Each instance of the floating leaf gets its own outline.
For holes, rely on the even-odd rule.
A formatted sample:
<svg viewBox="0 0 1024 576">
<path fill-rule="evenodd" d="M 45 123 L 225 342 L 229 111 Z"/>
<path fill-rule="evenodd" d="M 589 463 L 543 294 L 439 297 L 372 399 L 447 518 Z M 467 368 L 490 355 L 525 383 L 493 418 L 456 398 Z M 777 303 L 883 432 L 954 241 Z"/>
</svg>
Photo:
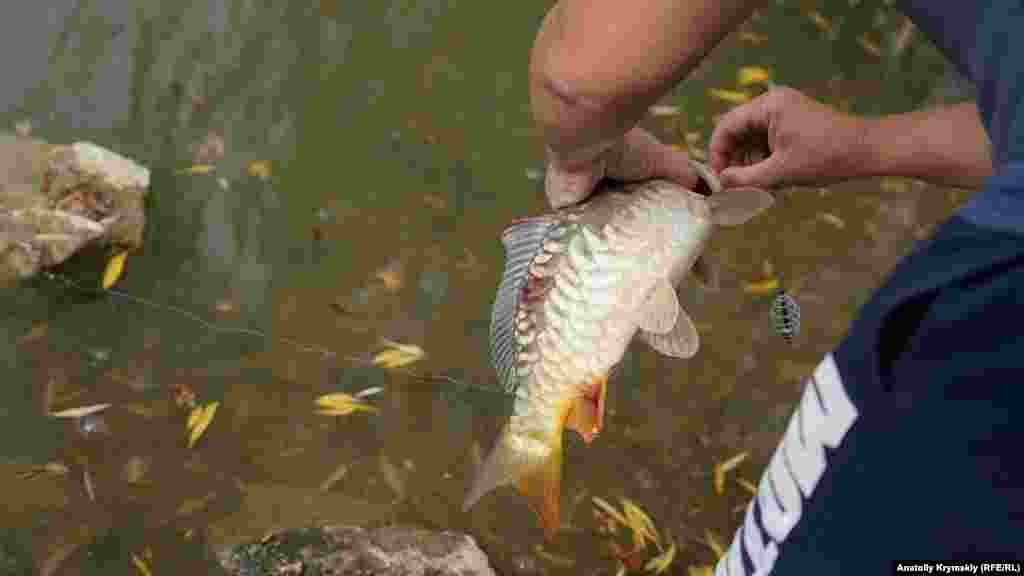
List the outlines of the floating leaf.
<svg viewBox="0 0 1024 576">
<path fill-rule="evenodd" d="M 255 177 L 265 180 L 269 179 L 271 174 L 271 167 L 269 161 L 253 161 L 248 166 L 248 174 Z"/>
<path fill-rule="evenodd" d="M 676 546 L 674 542 L 671 542 L 666 550 L 657 556 L 651 559 L 645 564 L 644 569 L 655 574 L 660 574 L 668 569 L 674 560 L 676 553 Z"/>
<path fill-rule="evenodd" d="M 359 411 L 375 413 L 380 411 L 375 407 L 364 403 L 349 394 L 339 392 L 325 395 L 317 398 L 316 403 L 319 408 L 316 412 L 321 415 L 336 416 L 347 415 Z"/>
<path fill-rule="evenodd" d="M 198 164 L 187 168 L 179 170 L 176 174 L 183 175 L 192 175 L 207 174 L 215 169 L 214 165 L 208 164 Z"/>
<path fill-rule="evenodd" d="M 629 526 L 629 523 L 626 518 L 618 510 L 605 500 L 599 497 L 595 496 L 592 499 L 593 503 L 603 512 L 609 516 L 621 525 L 624 526 Z"/>
<path fill-rule="evenodd" d="M 748 480 L 741 477 L 737 477 L 736 481 L 740 486 L 753 495 L 757 494 L 758 490 L 757 486 Z"/>
<path fill-rule="evenodd" d="M 713 481 L 716 494 L 720 495 L 724 494 L 725 475 L 734 469 L 748 457 L 748 452 L 742 452 L 720 463 L 715 465 L 713 473 Z"/>
<path fill-rule="evenodd" d="M 384 342 L 387 349 L 377 354 L 373 359 L 373 363 L 384 368 L 398 368 L 415 362 L 422 358 L 425 353 L 419 346 L 413 345 L 402 344 L 385 339 Z"/>
<path fill-rule="evenodd" d="M 780 284 L 779 280 L 776 278 L 770 278 L 765 280 L 748 283 L 744 286 L 744 292 L 753 295 L 763 295 L 770 294 L 779 288 Z"/>
<path fill-rule="evenodd" d="M 393 259 L 383 267 L 375 272 L 375 278 L 383 282 L 385 289 L 389 292 L 395 292 L 402 288 L 403 282 L 403 271 L 401 261 L 397 259 Z"/>
<path fill-rule="evenodd" d="M 656 117 L 665 117 L 676 116 L 680 114 L 680 109 L 678 106 L 670 105 L 653 105 L 648 109 L 649 115 Z"/>
<path fill-rule="evenodd" d="M 714 533 L 709 529 L 705 529 L 705 537 L 704 542 L 715 554 L 717 559 L 721 559 L 724 555 L 725 552 L 723 547 L 719 542 Z"/>
<path fill-rule="evenodd" d="M 747 102 L 751 99 L 751 95 L 746 92 L 734 90 L 710 88 L 707 92 L 711 97 L 734 104 L 741 104 Z"/>
<path fill-rule="evenodd" d="M 130 556 L 132 557 L 132 561 L 141 576 L 153 576 L 153 573 L 144 559 L 134 553 Z"/>
<path fill-rule="evenodd" d="M 219 402 L 213 402 L 206 405 L 193 408 L 188 418 L 187 427 L 189 434 L 188 447 L 192 448 L 205 431 L 210 425 L 219 405 Z"/>
<path fill-rule="evenodd" d="M 108 289 L 115 284 L 122 274 L 127 254 L 127 251 L 123 251 L 111 258 L 106 267 L 103 275 L 102 286 L 104 290 Z"/>
<path fill-rule="evenodd" d="M 770 78 L 770 74 L 766 69 L 758 67 L 741 67 L 737 72 L 738 84 L 741 86 L 746 86 L 754 84 L 764 84 L 769 82 Z"/>
<path fill-rule="evenodd" d="M 653 522 L 647 514 L 638 506 L 630 500 L 624 498 L 621 499 L 622 507 L 629 525 L 635 535 L 639 535 L 638 547 L 642 548 L 645 547 L 644 539 L 648 539 L 660 548 L 660 540 Z"/>
<path fill-rule="evenodd" d="M 765 35 L 756 33 L 751 31 L 741 31 L 740 34 L 740 39 L 741 41 L 756 45 L 760 45 L 767 39 Z"/>
<path fill-rule="evenodd" d="M 83 467 L 83 484 L 87 495 L 91 501 L 95 502 L 96 499 L 94 487 L 92 482 L 91 477 L 87 468 Z"/>
<path fill-rule="evenodd" d="M 384 391 L 384 388 L 379 386 L 375 387 L 371 387 L 358 392 L 354 396 L 354 398 L 364 398 L 373 396 L 379 394 Z"/>
<path fill-rule="evenodd" d="M 713 567 L 708 565 L 703 565 L 701 566 L 692 566 L 688 567 L 688 572 L 689 576 L 713 576 Z"/>
<path fill-rule="evenodd" d="M 818 217 L 822 220 L 832 225 L 841 230 L 845 228 L 845 223 L 842 219 L 835 215 L 827 212 L 818 213 Z"/>
<path fill-rule="evenodd" d="M 179 383 L 175 385 L 175 404 L 180 407 L 194 408 L 195 406 L 196 396 L 191 387 L 183 383 Z"/>
<path fill-rule="evenodd" d="M 113 404 L 107 403 L 101 403 L 103 404 L 98 404 L 63 410 L 58 412 L 51 413 L 50 416 L 60 418 L 70 418 L 75 419 L 99 412 L 110 407 Z"/>
<path fill-rule="evenodd" d="M 320 490 L 323 492 L 327 492 L 339 481 L 345 477 L 348 471 L 348 464 L 342 464 L 337 468 L 324 480 L 320 486 Z"/>
</svg>

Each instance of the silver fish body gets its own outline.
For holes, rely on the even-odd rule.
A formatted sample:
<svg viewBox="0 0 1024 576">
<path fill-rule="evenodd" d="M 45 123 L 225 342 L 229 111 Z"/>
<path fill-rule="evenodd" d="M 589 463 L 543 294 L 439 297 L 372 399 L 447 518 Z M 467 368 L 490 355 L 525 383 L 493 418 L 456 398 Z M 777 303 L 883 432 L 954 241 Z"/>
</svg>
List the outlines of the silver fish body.
<svg viewBox="0 0 1024 576">
<path fill-rule="evenodd" d="M 716 178 L 705 166 L 693 165 L 708 183 L 713 195 L 703 196 L 669 182 L 656 180 L 603 191 L 584 204 L 511 224 L 501 236 L 506 250 L 506 267 L 493 308 L 491 328 L 491 354 L 501 385 L 515 396 L 513 412 L 489 458 L 482 467 L 463 507 L 468 509 L 483 495 L 499 486 L 515 482 L 541 518 L 547 536 L 552 538 L 559 524 L 558 507 L 561 461 L 561 439 L 564 427 L 573 428 L 589 443 L 602 427 L 608 372 L 619 362 L 637 333 L 660 354 L 687 359 L 697 352 L 700 340 L 691 319 L 680 306 L 675 291 L 697 261 L 716 224 L 739 224 L 771 205 L 771 196 L 762 191 L 721 191 Z"/>
</svg>

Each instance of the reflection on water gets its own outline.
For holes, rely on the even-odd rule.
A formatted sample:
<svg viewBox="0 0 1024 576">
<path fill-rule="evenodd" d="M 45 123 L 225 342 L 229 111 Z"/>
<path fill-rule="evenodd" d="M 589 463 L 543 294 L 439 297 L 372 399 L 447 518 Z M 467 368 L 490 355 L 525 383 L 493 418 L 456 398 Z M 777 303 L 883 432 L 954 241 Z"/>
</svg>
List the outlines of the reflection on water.
<svg viewBox="0 0 1024 576">
<path fill-rule="evenodd" d="M 590 525 L 589 496 L 632 498 L 684 546 L 671 573 L 712 561 L 712 552 L 696 542 L 710 529 L 724 541 L 739 521 L 733 510 L 750 496 L 733 486 L 720 498 L 711 491 L 710 469 L 740 450 L 752 453 L 736 474 L 756 482 L 810 366 L 839 340 L 852 313 L 901 254 L 966 196 L 939 194 L 904 181 L 858 182 L 828 190 L 787 190 L 775 212 L 716 238 L 710 254 L 721 264 L 721 289 L 685 291 L 704 346 L 692 362 L 670 362 L 639 346 L 631 348 L 612 381 L 607 431 L 591 446 L 567 439 L 563 506 L 570 529 L 548 559 L 534 550 L 541 534 L 523 501 L 510 490 L 499 491 L 466 515 L 459 510 L 476 459 L 492 442 L 509 407 L 508 399 L 487 389 L 494 381 L 487 354 L 489 308 L 502 263 L 498 233 L 511 218 L 545 210 L 537 174 L 543 154 L 528 115 L 525 62 L 534 31 L 550 2 L 505 3 L 427 2 L 96 2 L 27 3 L 0 25 L 8 50 L 0 51 L 0 68 L 8 72 L 0 97 L 0 125 L 29 120 L 36 135 L 57 142 L 87 138 L 136 158 L 154 169 L 145 249 L 131 255 L 118 289 L 228 327 L 266 332 L 271 338 L 210 330 L 182 314 L 120 298 L 82 293 L 43 278 L 9 289 L 0 301 L 5 321 L 0 324 L 0 480 L 8 513 L 0 521 L 0 570 L 30 561 L 42 573 L 130 573 L 140 557 L 164 572 L 194 573 L 211 567 L 211 551 L 282 527 L 315 524 L 401 522 L 470 531 L 502 568 L 513 573 L 614 571 Z M 807 6 L 778 2 L 727 42 L 669 100 L 685 112 L 651 124 L 663 137 L 700 146 L 726 104 L 707 99 L 707 87 L 734 88 L 736 67 L 751 64 L 838 106 L 869 114 L 903 110 L 927 98 L 946 68 L 931 47 L 916 40 L 897 58 L 888 43 L 903 21 L 877 2 L 821 5 L 822 20 L 809 18 Z M 773 335 L 766 302 L 745 296 L 742 288 L 768 268 L 782 278 L 802 307 L 801 334 L 792 348 Z M 383 387 L 371 400 L 382 412 L 329 418 L 313 414 L 317 395 Z M 383 338 L 420 345 L 428 354 L 408 374 L 367 364 Z M 174 400 L 185 386 L 200 404 L 221 402 L 215 417 L 193 449 L 186 448 L 186 413 Z M 112 402 L 108 412 L 72 423 L 45 417 L 47 410 Z M 93 282 L 97 263 L 73 262 L 62 272 L 79 282 Z M 301 351 L 279 337 L 331 350 L 333 356 Z M 208 173 L 182 171 L 195 163 L 214 166 Z"/>
</svg>

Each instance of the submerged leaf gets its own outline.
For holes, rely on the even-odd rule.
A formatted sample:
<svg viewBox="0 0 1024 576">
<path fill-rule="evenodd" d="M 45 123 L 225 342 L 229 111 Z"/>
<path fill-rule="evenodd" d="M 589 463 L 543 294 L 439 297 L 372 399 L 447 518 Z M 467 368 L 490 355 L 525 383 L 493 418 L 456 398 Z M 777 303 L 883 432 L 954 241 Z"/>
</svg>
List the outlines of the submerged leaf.
<svg viewBox="0 0 1024 576">
<path fill-rule="evenodd" d="M 704 542 L 715 554 L 717 559 L 721 559 L 724 555 L 725 552 L 723 547 L 719 542 L 714 533 L 709 529 L 705 529 L 705 537 Z"/>
<path fill-rule="evenodd" d="M 761 84 L 768 83 L 770 79 L 770 74 L 766 69 L 758 67 L 746 66 L 739 69 L 737 73 L 738 84 L 741 86 L 746 86 L 754 84 Z"/>
<path fill-rule="evenodd" d="M 269 179 L 271 174 L 271 167 L 269 161 L 253 161 L 248 166 L 248 171 L 249 175 L 265 180 Z"/>
<path fill-rule="evenodd" d="M 212 421 L 219 405 L 219 402 L 213 402 L 203 406 L 197 407 L 192 410 L 189 416 L 187 427 L 189 433 L 188 447 L 192 448 L 208 427 Z"/>
<path fill-rule="evenodd" d="M 316 412 L 321 415 L 334 416 L 341 416 L 350 414 L 359 411 L 375 413 L 380 412 L 377 408 L 371 405 L 365 404 L 355 397 L 348 394 L 339 392 L 325 395 L 317 398 L 316 403 L 319 408 Z"/>
<path fill-rule="evenodd" d="M 638 543 L 641 548 L 645 546 L 644 538 L 648 539 L 654 543 L 660 548 L 660 540 L 653 522 L 647 514 L 638 506 L 628 499 L 621 499 L 622 507 L 626 517 L 629 522 L 628 524 L 635 534 L 641 536 Z"/>
<path fill-rule="evenodd" d="M 744 292 L 753 295 L 763 295 L 770 294 L 779 288 L 780 284 L 778 278 L 770 278 L 765 280 L 748 283 L 744 286 Z"/>
<path fill-rule="evenodd" d="M 127 254 L 127 251 L 123 251 L 111 258 L 106 267 L 103 275 L 102 286 L 104 290 L 108 289 L 115 284 L 122 274 Z"/>
<path fill-rule="evenodd" d="M 51 413 L 50 416 L 60 418 L 70 418 L 75 419 L 99 412 L 106 409 L 113 404 L 108 403 L 103 403 L 92 405 L 69 409 Z"/>
<path fill-rule="evenodd" d="M 596 507 L 609 516 L 621 525 L 624 526 L 629 526 L 629 521 L 613 506 L 605 500 L 593 495 L 592 500 Z"/>
<path fill-rule="evenodd" d="M 756 485 L 742 477 L 737 477 L 736 481 L 740 486 L 753 495 L 757 495 L 758 489 Z"/>
<path fill-rule="evenodd" d="M 740 40 L 754 45 L 760 45 L 767 39 L 765 35 L 756 33 L 751 31 L 741 31 L 740 34 Z"/>
<path fill-rule="evenodd" d="M 208 164 L 198 164 L 187 168 L 179 170 L 176 174 L 184 174 L 191 175 L 206 174 L 214 170 L 215 166 Z"/>
<path fill-rule="evenodd" d="M 134 565 L 138 571 L 141 576 L 153 576 L 152 572 L 145 560 L 141 558 L 137 555 L 133 553 L 131 556 Z"/>
<path fill-rule="evenodd" d="M 660 574 L 668 569 L 674 560 L 676 553 L 676 544 L 671 541 L 668 547 L 664 552 L 649 560 L 644 567 L 645 570 L 654 574 Z"/>
<path fill-rule="evenodd" d="M 713 567 L 708 565 L 704 565 L 702 566 L 692 566 L 688 567 L 688 572 L 689 576 L 712 576 L 713 572 Z"/>
<path fill-rule="evenodd" d="M 374 356 L 373 363 L 384 368 L 398 368 L 415 362 L 422 358 L 425 353 L 419 346 L 403 344 L 384 339 L 384 343 L 388 348 Z"/>
<path fill-rule="evenodd" d="M 720 463 L 715 465 L 713 473 L 713 481 L 716 494 L 721 495 L 724 493 L 725 475 L 734 469 L 748 457 L 748 452 L 742 452 Z"/>
<path fill-rule="evenodd" d="M 378 386 L 376 387 L 371 387 L 358 392 L 353 396 L 356 398 L 364 398 L 376 395 L 384 391 L 384 388 Z"/>
<path fill-rule="evenodd" d="M 734 90 L 712 88 L 707 91 L 711 97 L 734 104 L 741 104 L 747 102 L 751 99 L 751 95 L 746 92 Z"/>
</svg>

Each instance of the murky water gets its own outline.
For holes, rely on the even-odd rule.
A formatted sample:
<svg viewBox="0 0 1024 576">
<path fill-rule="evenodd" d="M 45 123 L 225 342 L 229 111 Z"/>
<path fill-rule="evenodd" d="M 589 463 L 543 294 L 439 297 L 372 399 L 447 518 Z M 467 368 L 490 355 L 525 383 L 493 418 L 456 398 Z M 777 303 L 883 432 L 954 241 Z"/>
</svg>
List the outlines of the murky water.
<svg viewBox="0 0 1024 576">
<path fill-rule="evenodd" d="M 500 229 L 512 218 L 545 210 L 536 171 L 542 167 L 541 146 L 529 118 L 526 87 L 527 51 L 548 2 L 252 2 L 108 2 L 24 3 L 2 24 L 0 127 L 29 119 L 36 135 L 54 142 L 89 139 L 133 157 L 154 169 L 146 248 L 129 256 L 120 291 L 189 311 L 219 325 L 260 330 L 335 352 L 331 357 L 272 340 L 217 331 L 171 311 L 39 280 L 4 293 L 0 326 L 0 499 L 0 564 L 29 559 L 37 573 L 134 574 L 133 557 L 149 562 L 159 574 L 212 570 L 211 551 L 282 528 L 325 522 L 368 524 L 403 522 L 473 533 L 505 573 L 615 573 L 592 527 L 589 497 L 630 498 L 682 547 L 671 574 L 714 561 L 706 530 L 727 543 L 749 494 L 731 479 L 722 497 L 711 488 L 713 464 L 740 452 L 751 453 L 735 474 L 756 483 L 800 391 L 799 382 L 841 337 L 853 313 L 901 255 L 968 195 L 898 180 L 855 182 L 830 189 L 785 191 L 780 207 L 741 229 L 721 231 L 710 250 L 723 269 L 720 291 L 692 287 L 685 304 L 702 332 L 703 348 L 693 361 L 670 362 L 637 345 L 612 382 L 608 429 L 591 447 L 568 439 L 562 502 L 566 536 L 538 555 L 541 533 L 525 502 L 508 489 L 486 498 L 468 515 L 459 511 L 477 450 L 488 450 L 507 407 L 503 397 L 480 389 L 493 381 L 486 341 L 489 308 L 501 269 Z M 878 2 L 777 2 L 764 10 L 667 99 L 683 113 L 650 123 L 662 136 L 681 143 L 693 131 L 705 142 L 715 117 L 729 105 L 708 98 L 707 87 L 734 88 L 739 65 L 767 67 L 776 80 L 853 111 L 874 114 L 906 110 L 940 92 L 945 63 L 916 35 L 898 58 L 890 51 L 903 17 Z M 746 283 L 778 276 L 803 307 L 802 333 L 791 347 L 771 331 L 767 299 L 744 293 Z M 376 387 L 386 390 L 370 400 L 381 413 L 328 417 L 313 414 L 317 395 Z M 409 368 L 430 380 L 366 365 L 383 338 L 419 345 L 428 355 Z M 188 449 L 184 412 L 174 402 L 183 389 L 221 407 L 202 438 Z M 54 420 L 45 411 L 102 402 L 115 406 L 88 421 Z M 95 282 L 102 263 L 72 263 L 67 273 L 81 283 Z M 193 164 L 214 164 L 209 174 L 179 173 Z M 52 463 L 30 479 L 22 473 Z"/>
</svg>

